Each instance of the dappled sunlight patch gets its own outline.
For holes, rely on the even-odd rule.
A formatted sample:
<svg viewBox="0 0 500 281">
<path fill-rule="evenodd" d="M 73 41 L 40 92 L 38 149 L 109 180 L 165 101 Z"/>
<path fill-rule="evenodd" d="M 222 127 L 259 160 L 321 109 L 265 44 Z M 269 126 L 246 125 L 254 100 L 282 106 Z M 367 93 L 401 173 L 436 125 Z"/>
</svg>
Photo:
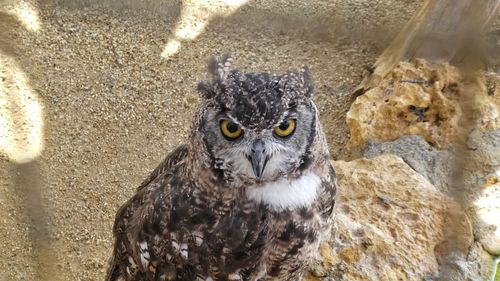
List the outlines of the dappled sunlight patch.
<svg viewBox="0 0 500 281">
<path fill-rule="evenodd" d="M 169 40 L 162 52 L 160 57 L 167 58 L 176 54 L 181 48 L 183 41 L 188 41 L 196 39 L 203 31 L 211 19 L 215 16 L 228 16 L 234 13 L 239 8 L 249 0 L 222 0 L 206 2 L 207 1 L 193 0 L 191 1 L 186 1 L 183 5 L 180 18 L 177 24 L 173 35 Z"/>
<path fill-rule="evenodd" d="M 181 44 L 179 41 L 174 39 L 175 40 L 170 40 L 165 47 L 163 51 L 161 56 L 165 58 L 167 58 L 173 55 L 174 55 L 180 50 Z"/>
<path fill-rule="evenodd" d="M 37 158 L 40 154 L 43 148 L 43 132 L 42 107 L 36 94 L 30 87 L 25 75 L 17 65 L 13 59 L 0 53 L 0 154 L 4 154 L 12 161 L 19 163 L 24 163 L 29 162 Z"/>
<path fill-rule="evenodd" d="M 22 24 L 27 30 L 35 32 L 40 30 L 41 25 L 39 17 L 38 10 L 34 4 L 30 1 L 23 0 L 19 0 L 11 3 L 3 4 L 6 6 L 0 8 L 10 14 L 16 17 Z"/>
</svg>

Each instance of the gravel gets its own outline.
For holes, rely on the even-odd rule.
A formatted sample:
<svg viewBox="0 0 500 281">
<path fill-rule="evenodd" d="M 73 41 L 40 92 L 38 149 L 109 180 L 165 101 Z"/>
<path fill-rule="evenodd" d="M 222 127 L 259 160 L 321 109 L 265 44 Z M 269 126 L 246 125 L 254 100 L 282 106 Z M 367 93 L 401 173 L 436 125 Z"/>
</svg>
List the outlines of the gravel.
<svg viewBox="0 0 500 281">
<path fill-rule="evenodd" d="M 205 76 L 205 60 L 211 55 L 230 51 L 241 70 L 281 72 L 308 64 L 315 78 L 316 98 L 333 159 L 345 159 L 350 156 L 344 147 L 349 137 L 345 116 L 351 102 L 351 90 L 359 83 L 382 49 L 417 8 L 421 1 L 397 0 L 268 1 L 261 0 L 249 2 L 232 14 L 213 18 L 200 36 L 192 41 L 184 41 L 179 53 L 164 60 L 159 56 L 171 36 L 182 10 L 182 3 L 173 1 L 135 1 L 45 0 L 37 3 L 42 25 L 38 33 L 27 30 L 14 18 L 0 13 L 0 55 L 12 57 L 24 72 L 31 87 L 37 95 L 43 107 L 44 147 L 42 155 L 29 167 L 13 164 L 4 156 L 0 156 L 0 246 L 0 280 L 102 280 L 112 248 L 112 223 L 118 207 L 133 194 L 135 189 L 166 153 L 185 140 L 198 99 L 194 84 Z M 36 276 L 38 259 L 41 275 Z M 32 187 L 28 179 L 36 179 Z M 39 185 L 39 199 L 35 189 Z"/>
</svg>

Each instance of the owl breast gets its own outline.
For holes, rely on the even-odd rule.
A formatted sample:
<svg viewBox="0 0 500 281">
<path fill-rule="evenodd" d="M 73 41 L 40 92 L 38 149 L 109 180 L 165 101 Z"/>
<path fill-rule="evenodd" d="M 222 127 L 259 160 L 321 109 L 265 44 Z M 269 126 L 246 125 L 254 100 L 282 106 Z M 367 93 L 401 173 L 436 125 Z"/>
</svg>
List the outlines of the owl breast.
<svg viewBox="0 0 500 281">
<path fill-rule="evenodd" d="M 246 194 L 247 198 L 257 203 L 262 203 L 266 205 L 271 209 L 277 211 L 290 210 L 302 207 L 309 207 L 312 202 L 316 200 L 321 181 L 320 177 L 313 172 L 308 172 L 296 179 L 289 180 L 285 178 L 274 182 L 267 183 L 259 187 L 247 189 Z"/>
</svg>

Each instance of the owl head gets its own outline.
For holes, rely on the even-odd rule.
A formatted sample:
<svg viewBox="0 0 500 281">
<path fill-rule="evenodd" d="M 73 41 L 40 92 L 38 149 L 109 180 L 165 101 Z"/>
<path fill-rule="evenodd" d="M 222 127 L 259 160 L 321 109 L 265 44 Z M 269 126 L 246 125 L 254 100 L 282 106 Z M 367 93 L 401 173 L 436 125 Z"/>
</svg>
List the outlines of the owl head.
<svg viewBox="0 0 500 281">
<path fill-rule="evenodd" d="M 195 126 L 210 160 L 210 167 L 221 180 L 231 182 L 235 181 L 249 183 L 267 182 L 291 175 L 298 175 L 310 166 L 313 160 L 312 145 L 318 137 L 323 137 L 319 123 L 317 110 L 312 100 L 313 88 L 309 71 L 307 67 L 297 71 L 289 71 L 281 75 L 257 72 L 248 74 L 232 68 L 232 58 L 226 54 L 218 58 L 212 58 L 209 64 L 209 81 L 199 83 L 198 89 L 202 95 L 202 102 L 199 109 Z"/>
</svg>

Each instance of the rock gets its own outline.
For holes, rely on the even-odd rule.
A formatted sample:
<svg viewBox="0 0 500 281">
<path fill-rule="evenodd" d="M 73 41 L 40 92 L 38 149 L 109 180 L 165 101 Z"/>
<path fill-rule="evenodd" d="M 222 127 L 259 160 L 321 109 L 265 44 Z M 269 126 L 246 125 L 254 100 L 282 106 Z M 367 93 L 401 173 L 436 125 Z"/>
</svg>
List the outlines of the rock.
<svg viewBox="0 0 500 281">
<path fill-rule="evenodd" d="M 488 132 L 482 132 L 479 130 L 474 130 L 469 137 L 467 144 L 467 153 L 463 153 L 463 170 L 462 179 L 465 186 L 466 196 L 467 210 L 474 226 L 474 234 L 488 252 L 493 255 L 500 255 L 500 130 Z"/>
<path fill-rule="evenodd" d="M 435 187 L 449 195 L 451 195 L 450 187 L 451 183 L 450 178 L 452 171 L 451 163 L 453 163 L 453 155 L 450 151 L 444 150 L 439 150 L 433 147 L 420 136 L 404 136 L 394 141 L 382 143 L 374 140 L 369 140 L 366 145 L 364 152 L 364 157 L 369 158 L 373 158 L 385 154 L 393 154 L 400 157 L 414 170 L 429 180 Z"/>
<path fill-rule="evenodd" d="M 475 111 L 482 114 L 475 115 L 478 117 L 478 127 L 484 130 L 489 131 L 500 129 L 500 74 L 490 73 L 485 75 L 484 84 L 482 84 L 482 89 L 481 93 L 486 93 L 486 95 L 481 94 L 475 101 Z"/>
<path fill-rule="evenodd" d="M 500 129 L 495 131 L 485 132 L 479 130 L 475 130 L 470 134 L 466 145 L 467 145 L 468 154 L 462 156 L 465 162 L 464 168 L 469 175 L 465 179 L 467 184 L 472 185 L 478 185 L 482 186 L 493 180 L 498 174 L 500 167 Z"/>
<path fill-rule="evenodd" d="M 474 267 L 479 260 L 468 261 L 469 249 L 474 245 L 471 225 L 463 210 L 453 199 L 443 194 L 426 179 L 416 172 L 399 157 L 392 155 L 384 155 L 371 159 L 360 159 L 350 162 L 339 161 L 333 162 L 338 176 L 338 194 L 335 239 L 331 242 L 333 255 L 325 254 L 324 248 L 321 255 L 326 256 L 322 266 L 329 266 L 323 280 L 437 280 L 479 280 L 477 276 L 486 276 L 488 267 Z M 460 276 L 460 279 L 446 279 L 445 273 L 450 276 Z"/>
<path fill-rule="evenodd" d="M 500 255 L 500 180 L 500 173 L 495 180 L 496 184 L 486 184 L 480 197 L 477 198 L 468 210 L 471 214 L 475 234 L 486 251 L 493 255 Z"/>
<path fill-rule="evenodd" d="M 347 115 L 347 122 L 352 136 L 348 144 L 352 147 L 364 147 L 368 140 L 391 141 L 405 135 L 420 135 L 434 146 L 442 148 L 452 143 L 460 143 L 464 141 L 470 128 L 476 127 L 486 130 L 492 130 L 500 128 L 500 78 L 496 75 L 487 75 L 483 73 L 477 73 L 470 75 L 463 73 L 458 69 L 447 64 L 432 65 L 424 60 L 416 60 L 412 62 L 402 62 L 380 82 L 378 86 L 358 97 L 351 107 Z"/>
<path fill-rule="evenodd" d="M 443 258 L 440 259 L 441 269 L 440 275 L 438 280 L 462 280 L 467 281 L 486 280 L 490 280 L 494 270 L 495 262 L 494 258 L 487 252 L 483 248 L 479 242 L 474 242 L 471 246 L 466 259 L 452 251 L 442 256 Z"/>
<path fill-rule="evenodd" d="M 457 198 L 466 209 L 473 226 L 475 238 L 487 252 L 493 255 L 500 255 L 500 189 L 499 185 L 500 165 L 500 76 L 493 74 L 476 73 L 470 75 L 446 64 L 432 65 L 421 59 L 413 62 L 402 62 L 375 87 L 359 97 L 352 105 L 347 117 L 347 122 L 351 130 L 350 146 L 360 148 L 366 146 L 365 157 L 372 157 L 386 153 L 397 154 L 416 171 L 420 173 L 442 191 Z M 420 135 L 422 139 L 405 135 Z M 438 148 L 447 150 L 435 150 L 430 145 Z"/>
<path fill-rule="evenodd" d="M 500 130 L 485 132 L 478 130 L 473 130 L 468 138 L 466 146 L 454 146 L 449 150 L 439 150 L 432 147 L 422 138 L 418 136 L 405 136 L 395 141 L 383 143 L 376 141 L 368 141 L 364 153 L 365 157 L 372 158 L 384 154 L 393 154 L 400 157 L 417 172 L 421 174 L 442 191 L 450 195 L 457 196 L 466 208 L 473 226 L 475 237 L 491 255 L 500 255 L 500 145 Z"/>
</svg>

